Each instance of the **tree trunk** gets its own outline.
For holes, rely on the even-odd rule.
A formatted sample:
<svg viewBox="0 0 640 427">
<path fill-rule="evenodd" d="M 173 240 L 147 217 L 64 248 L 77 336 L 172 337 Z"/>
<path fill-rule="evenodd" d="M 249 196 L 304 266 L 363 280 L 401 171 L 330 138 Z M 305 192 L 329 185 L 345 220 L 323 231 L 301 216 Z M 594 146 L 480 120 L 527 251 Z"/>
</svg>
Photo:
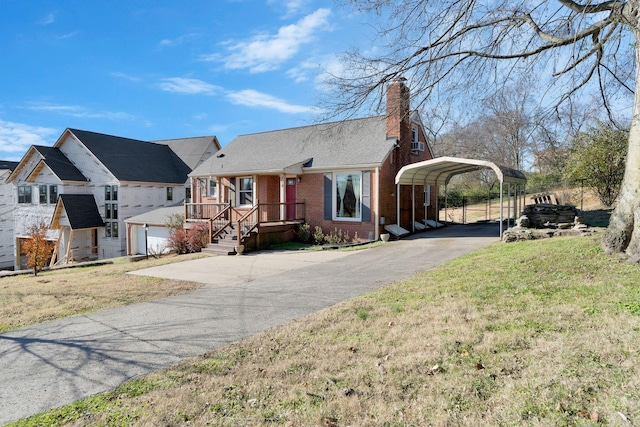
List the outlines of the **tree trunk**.
<svg viewBox="0 0 640 427">
<path fill-rule="evenodd" d="M 635 92 L 633 114 L 629 135 L 627 156 L 624 176 L 616 207 L 611 215 L 609 226 L 602 242 L 602 246 L 606 253 L 626 252 L 632 260 L 640 260 L 640 66 L 640 33 L 638 29 L 637 17 L 632 26 L 635 37 Z M 628 2 L 638 4 L 637 0 Z"/>
</svg>

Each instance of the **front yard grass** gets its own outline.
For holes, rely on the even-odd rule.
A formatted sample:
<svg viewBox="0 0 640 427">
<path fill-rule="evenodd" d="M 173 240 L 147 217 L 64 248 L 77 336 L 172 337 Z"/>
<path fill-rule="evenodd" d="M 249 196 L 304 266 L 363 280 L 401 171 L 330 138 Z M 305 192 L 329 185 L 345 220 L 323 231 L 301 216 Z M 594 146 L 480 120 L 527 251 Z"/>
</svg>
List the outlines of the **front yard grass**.
<svg viewBox="0 0 640 427">
<path fill-rule="evenodd" d="M 200 253 L 190 255 L 175 255 L 128 263 L 126 258 L 115 259 L 113 264 L 63 269 L 40 272 L 38 276 L 26 275 L 0 277 L 0 332 L 74 315 L 156 299 L 187 292 L 203 285 L 189 282 L 128 275 L 126 272 L 168 263 L 183 261 L 203 256 Z"/>
<path fill-rule="evenodd" d="M 498 243 L 439 267 L 254 336 L 164 370 L 132 380 L 113 390 L 9 425 L 18 426 L 55 425 L 148 426 L 209 425 L 366 426 L 462 426 L 635 425 L 640 418 L 640 267 L 603 254 L 594 237 L 566 237 L 506 244 Z"/>
</svg>

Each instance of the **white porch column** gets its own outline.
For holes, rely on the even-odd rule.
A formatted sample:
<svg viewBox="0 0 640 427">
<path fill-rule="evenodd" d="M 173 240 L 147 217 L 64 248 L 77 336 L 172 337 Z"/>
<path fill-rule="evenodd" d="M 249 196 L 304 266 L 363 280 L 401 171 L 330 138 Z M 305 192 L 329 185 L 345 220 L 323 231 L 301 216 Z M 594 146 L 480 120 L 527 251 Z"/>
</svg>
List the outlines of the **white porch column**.
<svg viewBox="0 0 640 427">
<path fill-rule="evenodd" d="M 286 204 L 286 175 L 281 173 L 280 178 L 280 220 L 285 220 L 286 218 L 286 208 L 284 204 L 285 202 Z"/>
</svg>

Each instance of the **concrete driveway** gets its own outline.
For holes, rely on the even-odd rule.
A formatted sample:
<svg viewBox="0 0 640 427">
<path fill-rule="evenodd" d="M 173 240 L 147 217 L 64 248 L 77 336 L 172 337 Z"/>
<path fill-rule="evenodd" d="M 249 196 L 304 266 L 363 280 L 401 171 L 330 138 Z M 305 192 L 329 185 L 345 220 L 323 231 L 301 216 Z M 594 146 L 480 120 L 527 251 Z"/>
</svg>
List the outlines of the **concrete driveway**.
<svg viewBox="0 0 640 427">
<path fill-rule="evenodd" d="M 188 294 L 64 319 L 0 334 L 0 420 L 2 424 L 80 399 L 112 388 L 133 377 L 151 372 L 259 332 L 290 321 L 430 268 L 498 240 L 498 225 L 489 226 L 455 226 L 423 233 L 367 250 L 351 252 L 326 251 L 318 252 L 264 252 L 232 257 L 211 257 L 137 271 L 135 274 L 203 282 L 206 286 Z"/>
</svg>

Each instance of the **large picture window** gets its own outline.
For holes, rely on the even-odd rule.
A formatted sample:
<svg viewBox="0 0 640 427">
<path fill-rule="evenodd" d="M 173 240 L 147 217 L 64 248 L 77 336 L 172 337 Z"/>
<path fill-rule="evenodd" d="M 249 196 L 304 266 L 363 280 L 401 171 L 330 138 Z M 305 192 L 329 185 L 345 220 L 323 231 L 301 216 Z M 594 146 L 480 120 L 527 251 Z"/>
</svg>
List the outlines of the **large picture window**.
<svg viewBox="0 0 640 427">
<path fill-rule="evenodd" d="M 334 186 L 335 201 L 333 214 L 335 219 L 361 220 L 362 213 L 362 195 L 361 191 L 362 173 L 339 173 L 335 175 Z"/>
<path fill-rule="evenodd" d="M 246 205 L 253 205 L 253 177 L 243 177 L 238 179 L 239 182 L 237 194 L 237 203 L 239 206 Z"/>
</svg>

